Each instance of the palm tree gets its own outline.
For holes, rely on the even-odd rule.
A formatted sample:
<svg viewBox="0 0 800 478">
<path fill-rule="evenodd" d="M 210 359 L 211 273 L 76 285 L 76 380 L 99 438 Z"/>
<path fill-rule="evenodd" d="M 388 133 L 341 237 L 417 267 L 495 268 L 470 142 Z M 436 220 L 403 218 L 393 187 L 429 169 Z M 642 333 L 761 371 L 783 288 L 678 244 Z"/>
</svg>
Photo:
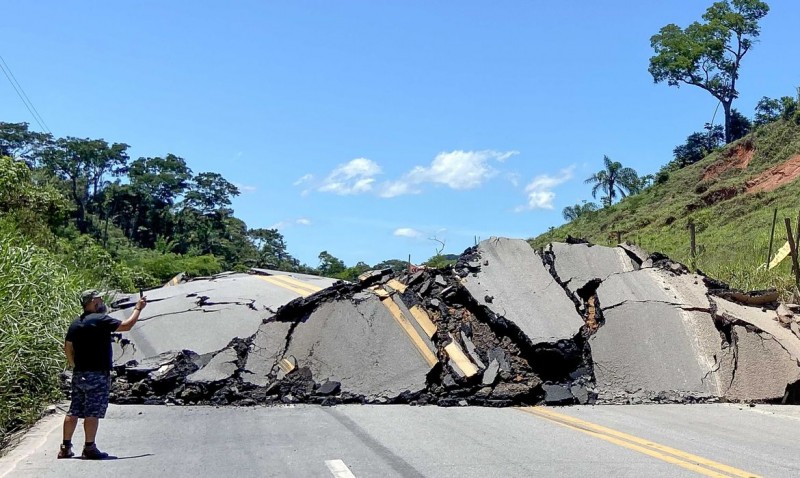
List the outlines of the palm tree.
<svg viewBox="0 0 800 478">
<path fill-rule="evenodd" d="M 609 207 L 613 203 L 618 191 L 623 198 L 632 193 L 636 193 L 639 189 L 640 184 L 637 172 L 631 168 L 623 167 L 621 163 L 612 161 L 611 159 L 604 155 L 604 162 L 605 168 L 584 181 L 588 184 L 593 184 L 592 195 L 595 199 L 599 189 L 605 192 L 605 196 L 601 197 L 604 207 Z"/>
</svg>

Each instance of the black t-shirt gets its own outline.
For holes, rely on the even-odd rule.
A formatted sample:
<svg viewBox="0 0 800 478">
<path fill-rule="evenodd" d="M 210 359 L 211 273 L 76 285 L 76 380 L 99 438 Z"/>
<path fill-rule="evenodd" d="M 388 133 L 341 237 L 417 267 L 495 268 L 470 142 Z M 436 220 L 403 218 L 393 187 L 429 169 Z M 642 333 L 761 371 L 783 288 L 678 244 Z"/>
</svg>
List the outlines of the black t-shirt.
<svg viewBox="0 0 800 478">
<path fill-rule="evenodd" d="M 73 321 L 68 330 L 66 340 L 73 343 L 75 359 L 75 371 L 109 371 L 112 367 L 112 358 L 111 335 L 120 325 L 121 321 L 108 315 L 96 313 L 84 314 Z"/>
</svg>

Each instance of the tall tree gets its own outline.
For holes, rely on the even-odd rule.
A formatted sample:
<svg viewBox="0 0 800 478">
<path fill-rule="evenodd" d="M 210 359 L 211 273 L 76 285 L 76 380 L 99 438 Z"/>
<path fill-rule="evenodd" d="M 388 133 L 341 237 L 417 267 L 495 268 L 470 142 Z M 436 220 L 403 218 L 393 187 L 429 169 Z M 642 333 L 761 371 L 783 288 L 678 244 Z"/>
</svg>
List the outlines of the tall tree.
<svg viewBox="0 0 800 478">
<path fill-rule="evenodd" d="M 51 134 L 30 131 L 28 123 L 14 123 L 0 122 L 0 156 L 7 156 L 24 160 L 31 168 L 38 164 L 39 155 L 41 151 L 52 139 Z"/>
<path fill-rule="evenodd" d="M 71 196 L 76 205 L 76 221 L 79 231 L 85 234 L 88 230 L 87 213 L 92 212 L 95 205 L 92 201 L 106 184 L 106 178 L 119 176 L 125 173 L 128 161 L 127 144 L 115 143 L 110 145 L 104 140 L 97 140 L 68 137 L 56 140 L 43 151 L 42 158 L 44 165 L 49 168 L 59 177 L 67 181 Z"/>
<path fill-rule="evenodd" d="M 276 229 L 257 228 L 248 231 L 248 235 L 253 242 L 258 250 L 257 266 L 275 268 L 279 270 L 286 270 L 287 262 L 291 266 L 291 257 L 287 251 L 287 244 L 282 234 Z"/>
<path fill-rule="evenodd" d="M 345 271 L 346 267 L 344 263 L 341 259 L 337 258 L 326 251 L 322 251 L 319 255 L 320 264 L 318 268 L 321 275 L 328 277 L 333 277 Z"/>
<path fill-rule="evenodd" d="M 656 54 L 650 58 L 649 70 L 656 84 L 666 81 L 669 86 L 678 86 L 682 83 L 698 87 L 708 92 L 722 104 L 725 115 L 725 143 L 733 142 L 732 119 L 732 103 L 738 96 L 736 84 L 742 59 L 751 48 L 760 31 L 759 20 L 769 12 L 769 6 L 764 2 L 757 0 L 724 0 L 713 3 L 702 16 L 704 23 L 695 22 L 683 29 L 674 24 L 665 25 L 656 35 L 651 37 L 651 44 Z"/>
<path fill-rule="evenodd" d="M 208 172 L 203 172 L 195 176 L 189 190 L 185 196 L 185 202 L 187 206 L 194 208 L 205 214 L 230 206 L 232 198 L 240 194 L 239 189 L 218 173 Z"/>
<path fill-rule="evenodd" d="M 605 207 L 610 206 L 614 201 L 618 192 L 624 198 L 628 194 L 638 192 L 640 184 L 638 175 L 634 169 L 628 167 L 624 167 L 621 163 L 612 161 L 609 157 L 604 155 L 604 168 L 585 180 L 585 183 L 593 185 L 592 190 L 592 195 L 595 199 L 598 191 L 602 191 L 606 194 L 601 199 Z"/>
</svg>

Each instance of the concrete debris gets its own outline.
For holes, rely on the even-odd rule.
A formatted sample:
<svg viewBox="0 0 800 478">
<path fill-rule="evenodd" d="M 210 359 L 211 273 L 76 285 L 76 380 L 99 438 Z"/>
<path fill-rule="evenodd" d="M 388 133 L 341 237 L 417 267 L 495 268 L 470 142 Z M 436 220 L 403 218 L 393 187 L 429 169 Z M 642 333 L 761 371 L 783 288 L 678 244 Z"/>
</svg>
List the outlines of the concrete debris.
<svg viewBox="0 0 800 478">
<path fill-rule="evenodd" d="M 770 291 L 745 293 L 696 273 L 660 254 L 650 254 L 628 243 L 609 248 L 576 240 L 535 251 L 523 240 L 491 238 L 465 251 L 453 267 L 394 273 L 389 269 L 362 273 L 357 284 L 256 268 L 249 274 L 232 273 L 180 283 L 148 292 L 152 302 L 137 328 L 116 338 L 112 402 L 123 403 L 246 405 L 281 403 L 315 403 L 329 406 L 342 403 L 466 405 L 684 403 L 721 401 L 800 403 L 800 307 L 777 303 Z"/>
</svg>

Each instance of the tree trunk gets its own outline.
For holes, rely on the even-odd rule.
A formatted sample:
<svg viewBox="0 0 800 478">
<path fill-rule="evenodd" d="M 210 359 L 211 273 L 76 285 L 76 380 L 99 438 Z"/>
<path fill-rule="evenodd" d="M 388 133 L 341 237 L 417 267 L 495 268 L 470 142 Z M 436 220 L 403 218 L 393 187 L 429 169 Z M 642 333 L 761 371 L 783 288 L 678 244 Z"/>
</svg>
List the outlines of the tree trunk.
<svg viewBox="0 0 800 478">
<path fill-rule="evenodd" d="M 725 143 L 728 144 L 732 142 L 732 117 L 731 113 L 732 107 L 732 100 L 727 102 L 723 102 L 723 105 L 725 117 Z"/>
</svg>

